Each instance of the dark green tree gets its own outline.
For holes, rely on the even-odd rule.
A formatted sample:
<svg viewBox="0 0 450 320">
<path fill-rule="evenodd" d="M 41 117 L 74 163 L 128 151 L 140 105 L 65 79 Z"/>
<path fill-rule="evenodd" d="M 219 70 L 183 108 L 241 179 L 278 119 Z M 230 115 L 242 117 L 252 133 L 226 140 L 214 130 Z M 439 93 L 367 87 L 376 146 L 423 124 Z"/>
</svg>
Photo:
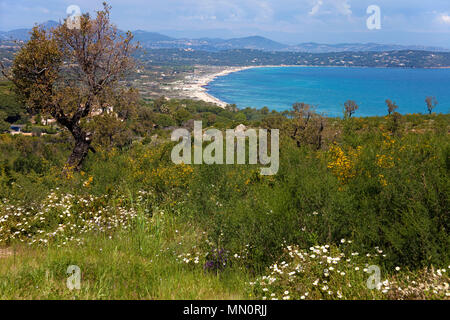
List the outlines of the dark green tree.
<svg viewBox="0 0 450 320">
<path fill-rule="evenodd" d="M 0 112 L 0 133 L 7 132 L 8 132 L 10 128 L 10 124 L 9 123 L 5 121 L 7 117 L 7 114 L 5 112 L 1 111 Z"/>
</svg>

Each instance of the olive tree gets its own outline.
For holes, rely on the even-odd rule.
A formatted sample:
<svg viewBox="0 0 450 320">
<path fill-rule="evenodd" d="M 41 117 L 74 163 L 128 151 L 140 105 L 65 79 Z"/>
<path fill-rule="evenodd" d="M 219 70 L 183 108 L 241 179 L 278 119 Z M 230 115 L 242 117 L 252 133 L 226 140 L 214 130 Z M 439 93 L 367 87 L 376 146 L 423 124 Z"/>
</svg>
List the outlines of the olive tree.
<svg viewBox="0 0 450 320">
<path fill-rule="evenodd" d="M 354 114 L 359 107 L 355 101 L 351 100 L 347 100 L 344 104 L 344 114 L 345 118 L 351 118 L 353 114 Z"/>
<path fill-rule="evenodd" d="M 303 103 L 295 103 L 293 106 L 293 110 L 288 113 L 291 119 L 289 126 L 290 128 L 289 132 L 291 137 L 296 143 L 298 147 L 305 145 L 312 145 L 318 150 L 322 147 L 323 141 L 323 134 L 326 124 L 326 119 L 315 111 L 313 106 Z"/>
<path fill-rule="evenodd" d="M 426 97 L 425 101 L 427 105 L 427 107 L 429 114 L 431 114 L 433 110 L 438 104 L 438 102 L 436 98 L 431 96 L 427 96 L 429 97 Z"/>
<path fill-rule="evenodd" d="M 37 26 L 32 29 L 30 40 L 20 49 L 13 62 L 12 66 L 8 71 L 2 64 L 2 73 L 14 83 L 17 92 L 30 112 L 53 117 L 59 125 L 67 129 L 74 138 L 74 147 L 67 161 L 66 168 L 79 170 L 89 151 L 93 149 L 91 145 L 93 132 L 87 125 L 93 117 L 111 110 L 114 104 L 113 99 L 121 96 L 119 82 L 134 65 L 131 55 L 137 46 L 132 44 L 133 37 L 131 33 L 121 34 L 110 20 L 110 11 L 111 7 L 103 2 L 103 10 L 97 12 L 95 18 L 86 13 L 79 17 L 79 24 L 76 29 L 66 21 L 54 28 L 49 30 Z"/>
<path fill-rule="evenodd" d="M 396 109 L 398 109 L 398 107 L 396 103 L 391 101 L 390 99 L 387 99 L 385 102 L 388 108 L 388 115 L 390 115 L 394 112 L 395 112 Z"/>
</svg>

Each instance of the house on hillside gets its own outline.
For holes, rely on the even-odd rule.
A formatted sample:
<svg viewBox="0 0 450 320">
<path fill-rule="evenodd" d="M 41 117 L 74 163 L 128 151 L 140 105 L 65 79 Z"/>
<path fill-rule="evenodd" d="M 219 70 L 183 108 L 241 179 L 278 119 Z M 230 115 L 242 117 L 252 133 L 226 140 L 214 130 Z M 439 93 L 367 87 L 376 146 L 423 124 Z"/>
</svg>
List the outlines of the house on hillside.
<svg viewBox="0 0 450 320">
<path fill-rule="evenodd" d="M 22 135 L 31 136 L 32 134 L 33 133 L 29 133 L 23 132 L 23 127 L 24 129 L 25 125 L 17 125 L 15 124 L 10 126 L 10 134 L 13 135 L 18 135 L 18 134 Z"/>
</svg>

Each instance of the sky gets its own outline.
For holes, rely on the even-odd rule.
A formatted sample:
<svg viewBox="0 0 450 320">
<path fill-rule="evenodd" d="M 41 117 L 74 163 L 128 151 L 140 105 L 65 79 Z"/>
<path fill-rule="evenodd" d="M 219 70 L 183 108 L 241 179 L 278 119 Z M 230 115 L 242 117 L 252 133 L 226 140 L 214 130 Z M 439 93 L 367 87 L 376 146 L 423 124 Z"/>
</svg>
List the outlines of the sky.
<svg viewBox="0 0 450 320">
<path fill-rule="evenodd" d="M 115 24 L 123 30 L 142 30 L 158 32 L 175 37 L 199 38 L 203 37 L 216 38 L 228 38 L 257 35 L 264 36 L 288 44 L 308 42 L 334 43 L 369 42 L 392 44 L 438 46 L 450 48 L 450 0 L 124 0 L 111 0 L 107 2 L 112 6 L 111 17 Z M 92 0 L 0 0 L 0 30 L 5 31 L 20 28 L 28 28 L 35 24 L 50 20 L 58 21 L 67 17 L 66 9 L 71 5 L 76 5 L 84 12 L 93 13 L 102 7 L 102 1 Z M 367 8 L 373 4 L 380 8 L 381 28 L 369 30 L 366 22 L 371 14 L 367 14 Z"/>
</svg>

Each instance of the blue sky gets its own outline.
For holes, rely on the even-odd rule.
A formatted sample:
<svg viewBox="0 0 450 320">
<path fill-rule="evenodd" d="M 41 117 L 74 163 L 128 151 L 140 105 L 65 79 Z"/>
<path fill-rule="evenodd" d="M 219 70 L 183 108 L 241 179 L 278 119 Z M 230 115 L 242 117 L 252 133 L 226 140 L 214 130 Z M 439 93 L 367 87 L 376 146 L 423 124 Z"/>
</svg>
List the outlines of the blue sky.
<svg viewBox="0 0 450 320">
<path fill-rule="evenodd" d="M 145 0 L 110 0 L 113 21 L 122 29 L 154 31 L 177 37 L 222 37 L 227 38 L 254 35 L 265 36 L 281 42 L 292 44 L 311 41 L 328 43 L 351 42 L 370 42 L 427 45 L 450 47 L 450 0 Z M 82 12 L 93 12 L 101 7 L 102 1 L 90 0 L 0 0 L 0 30 L 4 31 L 17 28 L 30 27 L 36 22 L 63 19 L 67 15 L 66 10 L 69 5 L 78 5 Z M 366 23 L 368 16 L 366 10 L 369 5 L 378 5 L 381 10 L 381 30 L 368 30 Z"/>
</svg>

